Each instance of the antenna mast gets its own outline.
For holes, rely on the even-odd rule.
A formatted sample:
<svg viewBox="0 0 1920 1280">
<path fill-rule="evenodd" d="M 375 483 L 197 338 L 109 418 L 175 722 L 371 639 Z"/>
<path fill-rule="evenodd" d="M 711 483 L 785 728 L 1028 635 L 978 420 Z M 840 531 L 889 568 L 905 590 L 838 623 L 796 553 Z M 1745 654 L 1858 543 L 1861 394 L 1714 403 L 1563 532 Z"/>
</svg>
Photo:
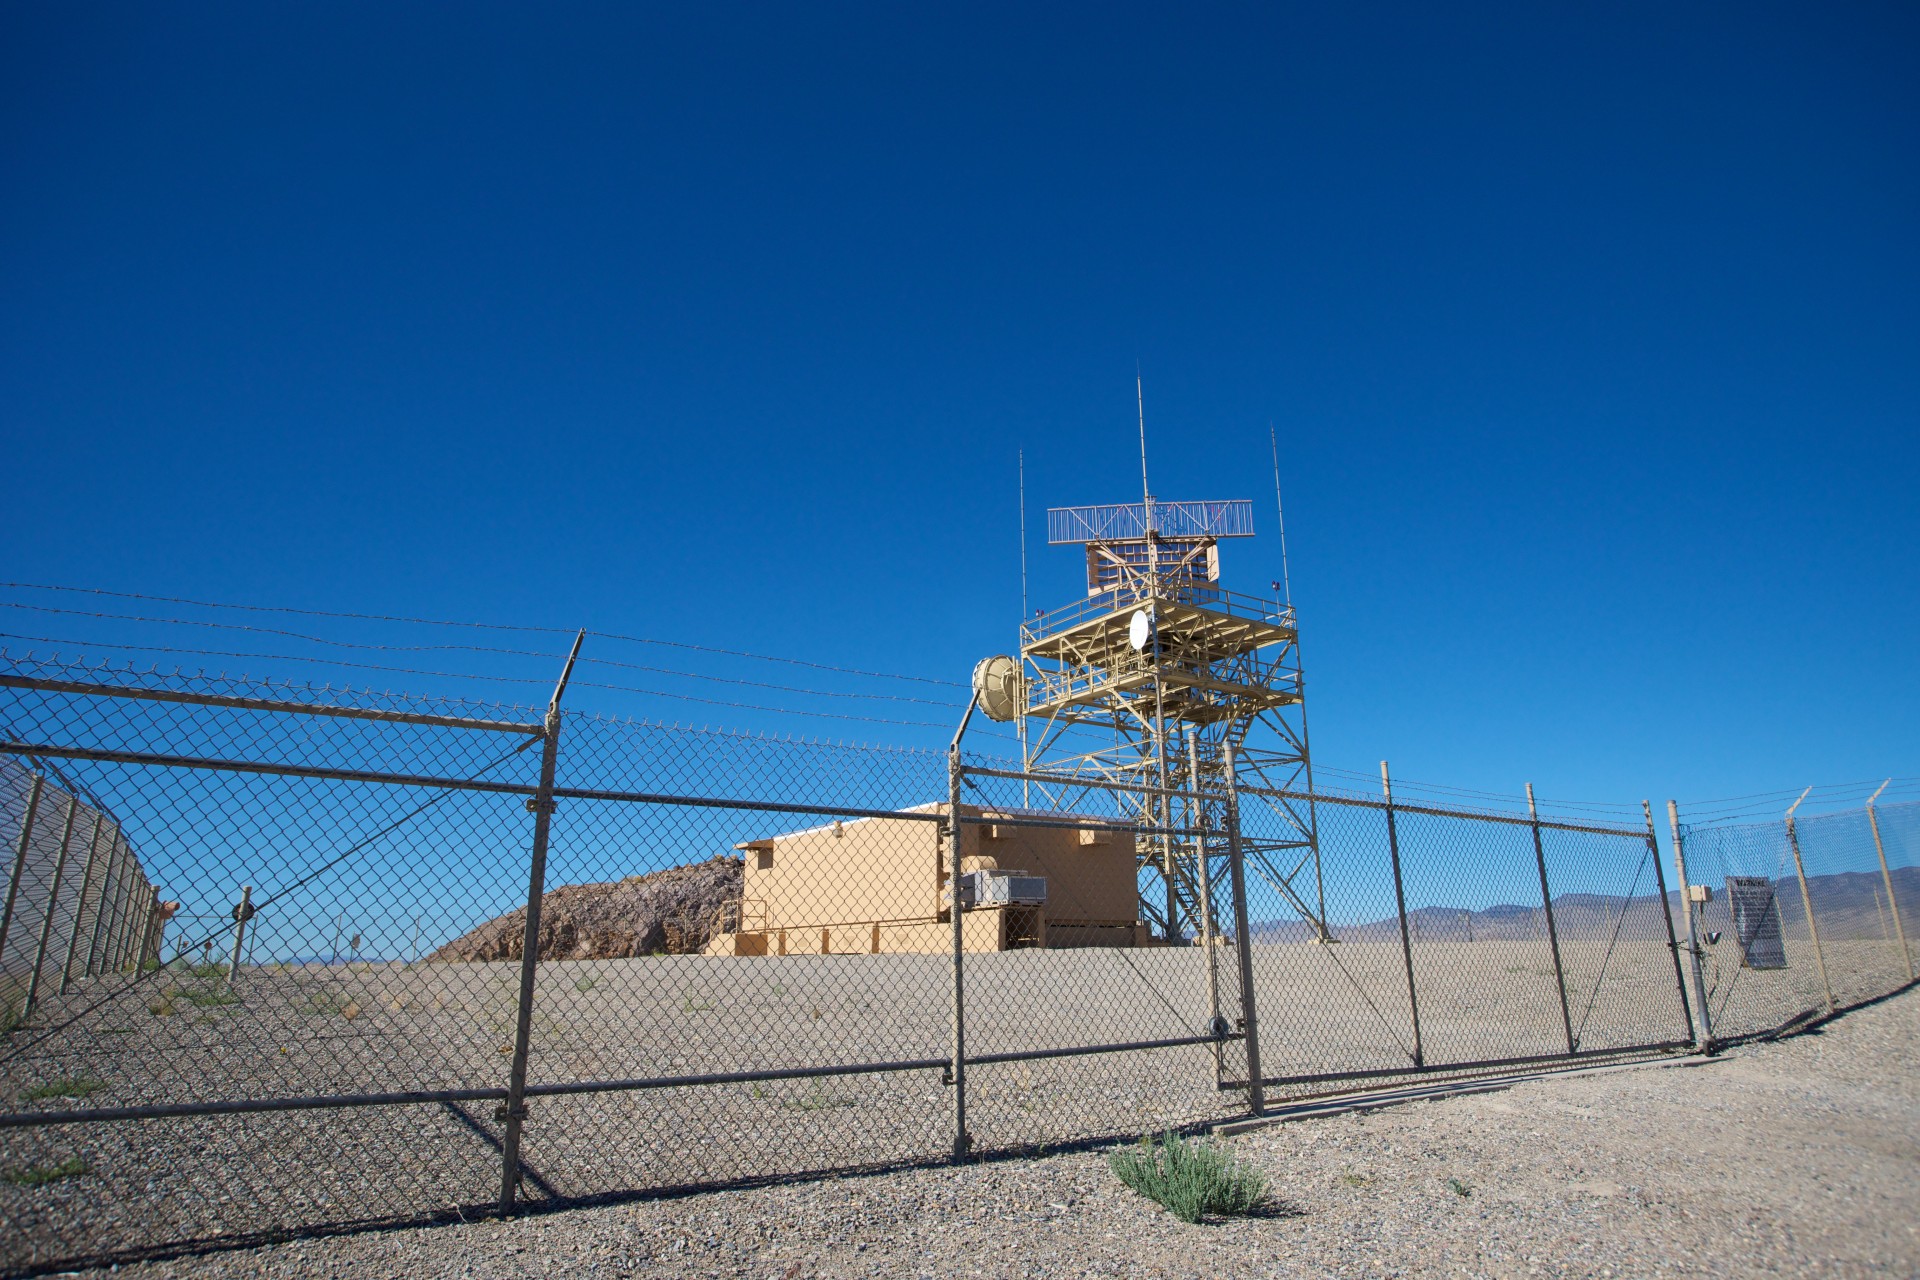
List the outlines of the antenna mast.
<svg viewBox="0 0 1920 1280">
<path fill-rule="evenodd" d="M 1291 608 L 1290 585 L 1281 486 L 1277 455 L 1277 437 L 1273 423 L 1270 419 L 1270 443 L 1276 492 L 1276 507 L 1278 519 L 1278 531 L 1282 556 L 1284 603 Z"/>
<path fill-rule="evenodd" d="M 1139 441 L 1142 475 L 1143 499 L 1147 505 L 1147 527 L 1151 530 L 1151 497 L 1147 477 L 1147 464 L 1144 419 L 1143 385 L 1140 373 L 1136 373 L 1136 386 L 1139 428 Z"/>
<path fill-rule="evenodd" d="M 1029 620 L 1028 581 L 1024 489 L 1024 448 L 1018 450 L 1020 553 L 1021 559 L 1021 625 L 1023 634 Z M 1023 713 L 1017 719 L 1016 730 L 1021 753 L 1021 771 L 1027 772 L 1031 764 L 1027 718 Z M 1022 778 L 1022 807 L 1031 806 L 1030 781 Z"/>
<path fill-rule="evenodd" d="M 1023 621 L 1029 616 L 1028 599 L 1027 542 L 1026 533 L 1024 493 L 1024 452 L 1022 448 L 1018 453 L 1019 495 L 1019 517 L 1022 607 L 1021 614 Z"/>
<path fill-rule="evenodd" d="M 1144 403 L 1142 378 L 1137 366 L 1136 377 L 1136 387 L 1143 496 L 1143 535 L 1146 540 L 1147 560 L 1149 575 L 1155 578 L 1158 574 L 1158 548 L 1153 503 L 1147 476 L 1147 460 L 1144 421 Z"/>
</svg>

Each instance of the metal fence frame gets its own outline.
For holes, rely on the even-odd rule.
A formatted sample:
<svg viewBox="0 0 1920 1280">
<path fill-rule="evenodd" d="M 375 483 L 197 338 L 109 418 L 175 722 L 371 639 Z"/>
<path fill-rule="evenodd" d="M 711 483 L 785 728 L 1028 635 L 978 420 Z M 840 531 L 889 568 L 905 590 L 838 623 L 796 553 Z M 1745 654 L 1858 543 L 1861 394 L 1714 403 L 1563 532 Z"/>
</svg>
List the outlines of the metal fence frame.
<svg viewBox="0 0 1920 1280">
<path fill-rule="evenodd" d="M 1914 984 L 1920 961 L 1906 928 L 1915 887 L 1901 893 L 1895 870 L 1920 883 L 1920 802 L 1877 805 L 1883 786 L 1858 809 L 1797 816 L 1798 800 L 1779 820 L 1686 825 L 1676 805 L 1669 801 L 1670 842 L 1679 878 L 1686 954 L 1694 997 L 1696 1047 L 1704 1051 L 1722 1045 L 1772 1037 L 1824 1020 Z M 1769 882 L 1787 961 L 1778 978 L 1761 978 L 1766 969 L 1750 966 L 1714 882 L 1743 874 Z M 1850 876 L 1866 885 L 1875 907 L 1871 914 L 1845 901 Z M 1753 987 L 1771 982 L 1765 999 Z M 1896 846 L 1889 857 L 1889 833 Z"/>
<path fill-rule="evenodd" d="M 1430 1079 L 1708 1048 L 1735 1035 L 1774 1031 L 1838 1009 L 1802 858 L 1801 831 L 1823 819 L 1786 820 L 1781 835 L 1795 863 L 1825 1001 L 1769 1027 L 1714 1028 L 1704 969 L 1709 931 L 1692 904 L 1686 858 L 1700 868 L 1709 830 L 1685 831 L 1669 806 L 1678 891 L 1669 892 L 1650 809 L 1643 829 L 1542 818 L 1531 797 L 1526 817 L 1398 801 L 1383 766 L 1381 796 L 1275 793 L 1240 786 L 1230 748 L 1213 784 L 1162 792 L 1161 814 L 1187 813 L 1180 825 L 1127 824 L 1133 840 L 1195 841 L 1206 889 L 1205 949 L 1205 1002 L 1191 1009 L 1202 1030 L 1178 1035 L 1073 1036 L 982 1052 L 969 1040 L 970 1019 L 995 992 L 993 976 L 974 977 L 960 910 L 947 911 L 946 1043 L 936 1052 L 763 1067 L 541 1078 L 531 1065 L 541 998 L 541 922 L 554 814 L 574 801 L 633 813 L 718 811 L 916 824 L 938 841 L 948 885 L 957 885 L 968 828 L 1079 828 L 1104 819 L 1091 804 L 1050 813 L 969 803 L 966 791 L 1063 781 L 963 755 L 964 720 L 945 754 L 945 794 L 929 807 L 755 798 L 695 784 L 669 789 L 575 785 L 562 775 L 562 736 L 575 718 L 561 710 L 573 656 L 538 719 L 399 709 L 325 695 L 265 697 L 167 681 L 75 677 L 74 673 L 0 672 L 0 688 L 91 707 L 137 702 L 169 707 L 518 738 L 517 753 L 540 746 L 536 776 L 507 780 L 298 758 L 283 750 L 213 755 L 169 750 L 166 740 L 134 746 L 82 742 L 78 732 L 0 741 L 0 768 L 22 758 L 35 763 L 19 823 L 0 939 L 18 930 L 25 884 L 47 888 L 24 1010 L 0 1040 L 0 1066 L 59 1036 L 66 1022 L 35 1023 L 46 957 L 65 955 L 57 986 L 64 995 L 71 978 L 114 1001 L 171 971 L 162 951 L 157 891 L 110 809 L 58 771 L 82 765 L 134 766 L 163 776 L 224 775 L 520 798 L 528 811 L 523 911 L 506 1078 L 474 1087 L 352 1090 L 211 1098 L 124 1106 L 4 1104 L 0 1136 L 74 1126 L 429 1104 L 497 1103 L 498 1194 L 488 1207 L 504 1216 L 525 1206 L 530 1101 L 918 1073 L 936 1074 L 946 1092 L 945 1158 L 960 1160 L 983 1149 L 971 1129 L 977 1071 L 1098 1058 L 1130 1065 L 1143 1077 L 1176 1060 L 1216 1101 L 1179 1117 L 1185 1125 L 1265 1112 L 1272 1091 L 1327 1094 L 1403 1079 Z M 1364 821 L 1355 856 L 1386 860 L 1393 906 L 1373 935 L 1397 962 L 1367 982 L 1344 976 L 1384 1026 L 1403 1000 L 1412 1042 L 1406 1063 L 1275 1071 L 1260 1009 L 1281 1010 L 1291 995 L 1258 956 L 1263 922 L 1252 917 L 1243 807 L 1249 800 L 1307 802 Z M 1444 998 L 1421 977 L 1420 957 L 1442 944 L 1417 936 L 1421 907 L 1407 880 L 1427 856 L 1406 843 L 1409 820 L 1477 841 L 1492 831 L 1522 837 L 1538 887 L 1538 911 L 1551 964 L 1553 1003 L 1536 1002 L 1560 1035 L 1538 1052 L 1448 1052 L 1423 1031 L 1422 996 Z M 1658 923 L 1631 941 L 1660 974 L 1663 1007 L 1636 1009 L 1624 1035 L 1592 1048 L 1575 1024 L 1562 919 L 1571 899 L 1551 883 L 1554 857 L 1579 859 L 1580 839 L 1639 858 L 1585 1004 L 1590 1017 L 1634 903 L 1658 901 Z M 176 946 L 176 956 L 218 947 L 230 986 L 240 970 L 250 923 L 273 895 L 256 902 L 248 883 L 229 917 Z M 155 1244 L 121 1239 L 92 1256 L 58 1243 L 28 1258 L 0 1251 L 0 1266 L 55 1267 L 86 1257 L 130 1257 Z M 1865 810 L 1905 968 L 1897 988 L 1915 976 L 1876 809 Z M 88 832 L 81 884 L 63 936 L 54 926 L 76 827 Z M 992 1139 L 985 1148 L 1056 1141 L 1063 1127 L 1037 1121 L 1029 1134 Z M 51 824 L 60 828 L 52 873 L 25 875 Z M 1121 956 L 1127 966 L 1185 964 L 1177 946 Z M 1115 1136 L 1123 1129 L 1105 1118 L 1063 1128 L 1075 1141 Z M 1083 779 L 1070 784 L 1084 795 L 1155 790 Z M 97 833 L 110 823 L 115 833 L 96 888 Z M 1636 896 L 1646 865 L 1652 868 L 1651 898 Z M 1328 944 L 1320 952 L 1337 969 L 1345 964 Z M 1920 806 L 1899 806 L 1902 829 Z M 1388 900 L 1376 877 L 1369 901 Z M 542 1193 L 541 1208 L 570 1198 Z M 269 1233 L 311 1224 L 269 1223 Z M 206 1240 L 160 1241 L 171 1248 Z"/>
<path fill-rule="evenodd" d="M 158 889 L 148 881 L 140 859 L 111 810 L 47 761 L 35 759 L 30 772 L 8 756 L 0 759 L 0 786 L 6 787 L 0 822 L 10 833 L 4 904 L 0 906 L 0 1024 L 10 1028 L 30 1020 L 44 993 L 64 994 L 74 981 L 122 970 L 151 960 L 157 943 Z"/>
</svg>

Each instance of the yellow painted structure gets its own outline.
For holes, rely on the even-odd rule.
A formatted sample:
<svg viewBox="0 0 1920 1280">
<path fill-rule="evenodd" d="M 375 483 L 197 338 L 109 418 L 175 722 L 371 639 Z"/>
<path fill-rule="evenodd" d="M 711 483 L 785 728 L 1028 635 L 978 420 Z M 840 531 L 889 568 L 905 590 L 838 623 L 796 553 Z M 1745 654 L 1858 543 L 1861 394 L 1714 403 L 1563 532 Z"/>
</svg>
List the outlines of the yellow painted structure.
<svg viewBox="0 0 1920 1280">
<path fill-rule="evenodd" d="M 725 908 L 707 955 L 779 955 L 941 953 L 952 948 L 948 852 L 938 824 L 921 819 L 868 818 L 834 823 L 740 844 L 745 859 L 742 898 Z M 1037 905 L 977 905 L 962 911 L 963 947 L 969 951 L 996 951 L 1032 947 L 1139 946 L 1152 941 L 1138 914 L 1134 841 L 1130 829 L 1061 814 L 989 810 L 962 805 L 961 815 L 985 820 L 961 824 L 961 873 L 1001 871 L 1046 879 L 1045 902 Z M 1019 818 L 1080 823 L 1073 827 L 1011 826 Z M 945 815 L 947 805 L 928 805 L 905 812 Z"/>
</svg>

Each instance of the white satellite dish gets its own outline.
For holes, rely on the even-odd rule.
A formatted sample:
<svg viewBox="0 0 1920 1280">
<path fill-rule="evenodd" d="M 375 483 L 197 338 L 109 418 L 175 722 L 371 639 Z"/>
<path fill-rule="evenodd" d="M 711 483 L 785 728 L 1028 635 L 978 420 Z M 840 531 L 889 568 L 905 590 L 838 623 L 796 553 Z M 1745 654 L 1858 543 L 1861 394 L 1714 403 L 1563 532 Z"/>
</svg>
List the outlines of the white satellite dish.
<svg viewBox="0 0 1920 1280">
<path fill-rule="evenodd" d="M 990 719 L 1003 722 L 1013 720 L 1020 713 L 1023 689 L 1020 667 L 1017 661 L 1007 655 L 996 655 L 981 660 L 972 671 L 972 685 L 979 707 Z"/>
<path fill-rule="evenodd" d="M 1141 608 L 1134 613 L 1129 622 L 1128 635 L 1130 646 L 1137 651 L 1144 651 L 1154 638 L 1155 619 L 1151 609 Z"/>
</svg>

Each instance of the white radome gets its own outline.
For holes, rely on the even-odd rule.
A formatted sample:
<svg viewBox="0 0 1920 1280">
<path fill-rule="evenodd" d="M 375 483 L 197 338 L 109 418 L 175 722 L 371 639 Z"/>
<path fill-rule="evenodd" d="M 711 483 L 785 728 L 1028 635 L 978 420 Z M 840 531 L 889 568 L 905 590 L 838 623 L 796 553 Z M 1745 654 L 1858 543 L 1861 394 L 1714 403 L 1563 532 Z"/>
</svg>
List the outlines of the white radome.
<svg viewBox="0 0 1920 1280">
<path fill-rule="evenodd" d="M 1145 650 L 1153 638 L 1155 618 L 1151 610 L 1143 608 L 1135 612 L 1129 621 L 1128 634 L 1131 647 L 1137 651 Z"/>
<path fill-rule="evenodd" d="M 991 719 L 1004 722 L 1013 720 L 1020 712 L 1022 687 L 1020 667 L 1016 660 L 1006 655 L 996 655 L 981 660 L 972 671 L 972 684 L 980 709 Z"/>
</svg>

